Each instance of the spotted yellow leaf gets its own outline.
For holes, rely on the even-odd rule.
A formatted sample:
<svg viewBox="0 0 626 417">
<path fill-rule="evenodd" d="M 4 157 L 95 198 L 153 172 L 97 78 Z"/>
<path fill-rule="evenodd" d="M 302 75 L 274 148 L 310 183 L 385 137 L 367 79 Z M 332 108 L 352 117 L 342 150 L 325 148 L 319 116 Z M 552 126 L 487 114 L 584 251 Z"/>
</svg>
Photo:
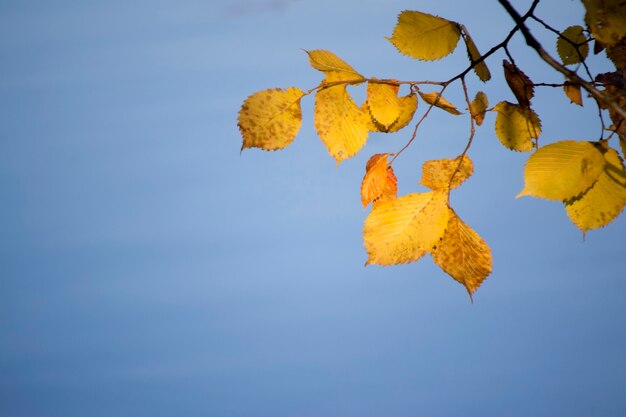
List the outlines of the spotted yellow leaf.
<svg viewBox="0 0 626 417">
<path fill-rule="evenodd" d="M 475 121 L 478 126 L 482 125 L 488 106 L 488 101 L 487 97 L 485 93 L 481 91 L 479 91 L 473 100 L 470 104 L 470 110 L 471 114 Z"/>
<path fill-rule="evenodd" d="M 316 94 L 314 114 L 314 123 L 318 134 L 330 153 L 336 160 L 338 164 L 342 161 L 353 156 L 365 145 L 368 134 L 369 115 L 358 107 L 347 91 L 345 84 L 320 89 Z"/>
<path fill-rule="evenodd" d="M 566 95 L 570 100 L 571 102 L 576 104 L 583 107 L 583 104 L 581 92 L 581 88 L 579 84 L 575 84 L 566 81 L 563 86 L 563 89 Z"/>
<path fill-rule="evenodd" d="M 398 120 L 400 113 L 400 100 L 398 96 L 399 84 L 381 83 L 374 81 L 369 81 L 367 87 L 367 102 L 370 113 L 375 121 L 387 129 Z"/>
<path fill-rule="evenodd" d="M 314 50 L 310 51 L 306 51 L 309 57 L 309 62 L 312 67 L 326 74 L 326 75 L 333 74 L 332 81 L 358 80 L 364 78 L 355 69 L 331 52 L 326 50 Z"/>
<path fill-rule="evenodd" d="M 483 239 L 471 228 L 461 220 L 453 210 L 449 208 L 449 218 L 445 232 L 440 240 L 431 251 L 434 262 L 453 278 L 466 287 L 470 297 L 492 271 L 492 260 L 491 249 Z"/>
<path fill-rule="evenodd" d="M 430 105 L 434 105 L 434 106 L 442 109 L 454 115 L 458 115 L 463 114 L 457 110 L 455 106 L 441 96 L 439 93 L 435 92 L 423 93 L 420 90 L 419 94 L 424 101 Z"/>
<path fill-rule="evenodd" d="M 586 58 L 589 52 L 589 48 L 583 27 L 579 25 L 575 25 L 569 27 L 562 32 L 560 37 L 557 40 L 557 51 L 564 65 L 578 64 Z"/>
<path fill-rule="evenodd" d="M 532 139 L 537 139 L 541 132 L 541 126 L 539 118 L 531 108 L 525 109 L 518 105 L 503 101 L 495 105 L 494 109 L 497 113 L 495 124 L 495 129 L 497 137 L 504 146 L 512 150 L 519 151 L 531 151 L 534 146 Z"/>
<path fill-rule="evenodd" d="M 463 25 L 462 28 L 463 38 L 465 42 L 468 56 L 472 65 L 474 65 L 473 69 L 474 71 L 481 81 L 485 82 L 490 80 L 491 76 L 490 72 L 484 60 L 477 64 L 477 62 L 482 56 L 466 28 Z"/>
<path fill-rule="evenodd" d="M 565 204 L 566 212 L 573 223 L 584 233 L 589 230 L 604 227 L 620 215 L 626 203 L 626 170 L 616 150 L 610 148 L 604 155 L 606 163 L 602 172 L 593 186 L 579 198 L 573 199 Z"/>
<path fill-rule="evenodd" d="M 373 207 L 377 207 L 378 205 L 397 197 L 397 180 L 394 174 L 393 169 L 389 164 L 387 158 L 389 154 L 375 154 L 369 159 L 366 165 L 366 173 L 363 179 L 361 187 L 361 196 L 363 207 L 365 207 L 371 202 L 373 202 Z"/>
<path fill-rule="evenodd" d="M 524 172 L 525 186 L 517 197 L 528 195 L 553 200 L 566 200 L 577 196 L 586 191 L 597 181 L 605 166 L 605 161 L 601 151 L 590 142 L 585 142 L 569 140 L 563 140 L 541 147 L 527 161 Z"/>
<path fill-rule="evenodd" d="M 446 192 L 437 192 L 433 192 L 409 194 L 382 204 L 373 209 L 365 221 L 364 230 L 364 242 L 368 257 L 367 264 L 391 265 L 416 261 L 430 250 L 443 236 L 449 217 Z"/>
<path fill-rule="evenodd" d="M 291 87 L 284 90 L 276 88 L 265 90 L 254 93 L 245 100 L 239 112 L 238 119 L 238 125 L 243 138 L 242 150 L 248 148 L 259 148 L 265 150 L 275 150 L 284 148 L 292 142 L 300 129 L 302 118 L 300 101 L 304 93 L 298 88 Z"/>
<path fill-rule="evenodd" d="M 442 159 L 426 161 L 422 166 L 422 177 L 419 183 L 433 190 L 438 190 L 453 189 L 457 187 L 473 174 L 473 163 L 466 154 L 462 159 L 459 157 L 451 159 Z"/>
<path fill-rule="evenodd" d="M 626 36 L 626 8 L 623 0 L 582 0 L 586 10 L 585 21 L 595 39 L 607 47 L 612 46 Z"/>
<path fill-rule="evenodd" d="M 449 54 L 456 48 L 460 35 L 459 27 L 457 23 L 432 15 L 415 11 L 403 11 L 399 16 L 391 38 L 387 38 L 401 53 L 420 60 L 438 60 Z"/>
</svg>

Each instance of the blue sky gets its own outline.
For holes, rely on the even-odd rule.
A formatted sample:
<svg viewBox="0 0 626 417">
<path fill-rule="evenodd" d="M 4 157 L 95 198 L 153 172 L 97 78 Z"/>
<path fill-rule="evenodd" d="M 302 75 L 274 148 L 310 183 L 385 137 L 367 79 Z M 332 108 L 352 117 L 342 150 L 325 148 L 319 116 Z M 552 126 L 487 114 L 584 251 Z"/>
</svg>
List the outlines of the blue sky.
<svg viewBox="0 0 626 417">
<path fill-rule="evenodd" d="M 282 152 L 243 151 L 236 121 L 238 107 L 251 92 L 272 87 L 314 87 L 322 77 L 309 66 L 303 49 L 330 49 L 368 77 L 445 80 L 467 64 L 463 49 L 437 63 L 419 63 L 397 53 L 388 41 L 398 12 L 407 9 L 433 13 L 464 23 L 483 52 L 509 32 L 512 22 L 494 2 L 337 1 L 155 1 L 34 1 L 0 2 L 0 214 L 0 414 L 8 416 L 400 416 L 622 416 L 626 414 L 626 289 L 624 247 L 626 221 L 623 216 L 605 229 L 589 232 L 584 241 L 559 204 L 529 198 L 513 199 L 523 186 L 522 171 L 527 155 L 506 151 L 493 133 L 494 115 L 488 115 L 470 151 L 476 174 L 452 195 L 453 208 L 493 247 L 494 270 L 470 304 L 465 290 L 426 258 L 407 266 L 366 268 L 361 232 L 366 213 L 360 205 L 359 188 L 366 160 L 374 153 L 398 151 L 410 134 L 372 135 L 362 153 L 336 167 L 313 130 L 312 97 L 303 101 L 304 124 L 295 142 Z M 467 120 L 436 111 L 424 124 L 415 143 L 395 164 L 401 195 L 424 190 L 417 184 L 424 160 L 457 156 L 468 138 Z M 542 143 L 563 139 L 596 140 L 600 130 L 595 110 L 570 105 L 560 90 L 538 88 L 535 109 L 543 121 Z M 537 13 L 560 30 L 582 20 L 582 8 L 577 0 L 541 3 Z M 536 82 L 561 82 L 516 38 L 510 47 L 522 69 Z M 492 102 L 515 99 L 501 81 L 500 53 L 488 62 L 495 79 L 485 85 L 468 77 L 470 91 L 485 90 Z M 457 85 L 446 96 L 453 103 L 463 102 Z M 542 37 L 552 51 L 554 38 Z M 514 2 L 521 11 L 530 2 Z"/>
</svg>

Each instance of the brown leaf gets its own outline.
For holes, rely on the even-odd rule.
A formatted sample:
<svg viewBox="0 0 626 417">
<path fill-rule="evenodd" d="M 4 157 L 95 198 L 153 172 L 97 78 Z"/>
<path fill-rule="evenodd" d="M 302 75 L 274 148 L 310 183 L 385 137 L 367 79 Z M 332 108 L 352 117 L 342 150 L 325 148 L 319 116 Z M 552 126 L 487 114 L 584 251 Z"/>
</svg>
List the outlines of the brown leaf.
<svg viewBox="0 0 626 417">
<path fill-rule="evenodd" d="M 526 109 L 530 107 L 530 101 L 534 95 L 534 86 L 532 82 L 516 65 L 511 63 L 507 60 L 503 60 L 504 73 L 506 81 L 521 107 Z"/>
<path fill-rule="evenodd" d="M 566 81 L 563 86 L 563 87 L 565 93 L 572 103 L 574 103 L 580 106 L 584 106 L 583 105 L 580 85 L 576 84 Z"/>
</svg>

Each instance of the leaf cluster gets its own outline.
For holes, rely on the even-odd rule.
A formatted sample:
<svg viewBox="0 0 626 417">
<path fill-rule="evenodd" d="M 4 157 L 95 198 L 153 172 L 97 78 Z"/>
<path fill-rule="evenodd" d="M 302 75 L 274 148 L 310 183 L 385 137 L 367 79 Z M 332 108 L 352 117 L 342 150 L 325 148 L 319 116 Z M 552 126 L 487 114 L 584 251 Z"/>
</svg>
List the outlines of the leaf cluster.
<svg viewBox="0 0 626 417">
<path fill-rule="evenodd" d="M 294 141 L 302 122 L 301 99 L 314 93 L 314 125 L 320 140 L 338 164 L 362 151 L 371 132 L 397 133 L 414 121 L 421 100 L 425 107 L 407 142 L 398 152 L 377 154 L 369 157 L 361 187 L 362 207 L 373 206 L 365 221 L 363 235 L 368 264 L 393 265 L 416 261 L 427 254 L 447 273 L 466 288 L 470 296 L 492 271 L 491 250 L 485 241 L 457 215 L 450 205 L 450 191 L 459 186 L 473 174 L 473 164 L 468 155 L 477 126 L 481 126 L 488 112 L 495 113 L 494 131 L 499 141 L 505 148 L 518 152 L 531 152 L 524 170 L 525 187 L 520 194 L 560 201 L 574 224 L 583 232 L 605 226 L 618 216 L 626 204 L 626 172 L 622 158 L 626 149 L 626 82 L 624 75 L 626 68 L 626 8 L 617 0 L 582 0 L 586 9 L 585 26 L 573 25 L 562 31 L 554 29 L 537 17 L 534 12 L 539 0 L 535 0 L 525 15 L 519 15 L 506 0 L 498 0 L 517 24 L 503 41 L 481 54 L 464 25 L 438 16 L 416 11 L 401 11 L 389 41 L 400 53 L 414 59 L 425 61 L 439 60 L 452 53 L 462 38 L 469 61 L 468 67 L 447 81 L 403 81 L 364 76 L 332 52 L 324 50 L 306 51 L 310 66 L 324 74 L 318 85 L 306 91 L 296 87 L 268 89 L 254 93 L 245 100 L 239 112 L 238 123 L 243 139 L 242 149 L 255 148 L 271 151 L 284 148 Z M 421 182 L 430 191 L 399 196 L 393 163 L 414 140 L 421 124 L 435 107 L 457 117 L 465 113 L 443 97 L 443 93 L 453 82 L 461 85 L 471 132 L 463 151 L 459 156 L 423 162 Z M 537 86 L 561 87 L 569 101 L 584 107 L 582 91 L 586 91 L 598 109 L 602 135 L 598 140 L 557 140 L 545 146 L 538 144 L 543 124 L 532 106 Z M 530 47 L 566 79 L 561 83 L 535 83 L 518 67 L 507 46 L 515 33 L 521 33 Z M 483 83 L 492 78 L 486 60 L 498 50 L 504 51 L 508 59 L 502 60 L 502 72 L 515 101 L 501 100 L 490 108 L 486 92 L 477 91 L 471 101 L 465 78 L 472 70 Z M 555 44 L 560 61 L 549 55 L 525 25 L 528 19 L 533 19 L 555 34 Z M 616 72 L 593 75 L 587 64 L 591 41 L 597 54 L 606 48 L 607 56 L 616 66 Z M 365 87 L 365 100 L 358 104 L 348 91 L 347 86 Z M 607 113 L 613 124 L 606 128 L 604 117 Z M 408 93 L 400 94 L 402 85 L 408 87 Z M 615 138 L 620 148 L 610 146 Z"/>
</svg>

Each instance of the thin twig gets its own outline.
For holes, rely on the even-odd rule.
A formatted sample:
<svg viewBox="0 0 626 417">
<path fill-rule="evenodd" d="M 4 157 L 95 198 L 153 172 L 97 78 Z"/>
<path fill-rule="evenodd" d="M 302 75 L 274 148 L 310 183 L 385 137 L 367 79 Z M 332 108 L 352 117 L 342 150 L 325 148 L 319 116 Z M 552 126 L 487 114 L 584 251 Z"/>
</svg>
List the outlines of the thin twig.
<svg viewBox="0 0 626 417">
<path fill-rule="evenodd" d="M 520 29 L 528 45 L 537 52 L 540 57 L 549 65 L 562 74 L 569 80 L 580 85 L 594 97 L 623 118 L 626 118 L 626 109 L 622 108 L 613 98 L 597 89 L 594 85 L 578 76 L 575 72 L 570 70 L 556 61 L 552 56 L 548 54 L 538 41 L 530 32 L 523 19 L 507 0 L 498 0 Z"/>
</svg>

